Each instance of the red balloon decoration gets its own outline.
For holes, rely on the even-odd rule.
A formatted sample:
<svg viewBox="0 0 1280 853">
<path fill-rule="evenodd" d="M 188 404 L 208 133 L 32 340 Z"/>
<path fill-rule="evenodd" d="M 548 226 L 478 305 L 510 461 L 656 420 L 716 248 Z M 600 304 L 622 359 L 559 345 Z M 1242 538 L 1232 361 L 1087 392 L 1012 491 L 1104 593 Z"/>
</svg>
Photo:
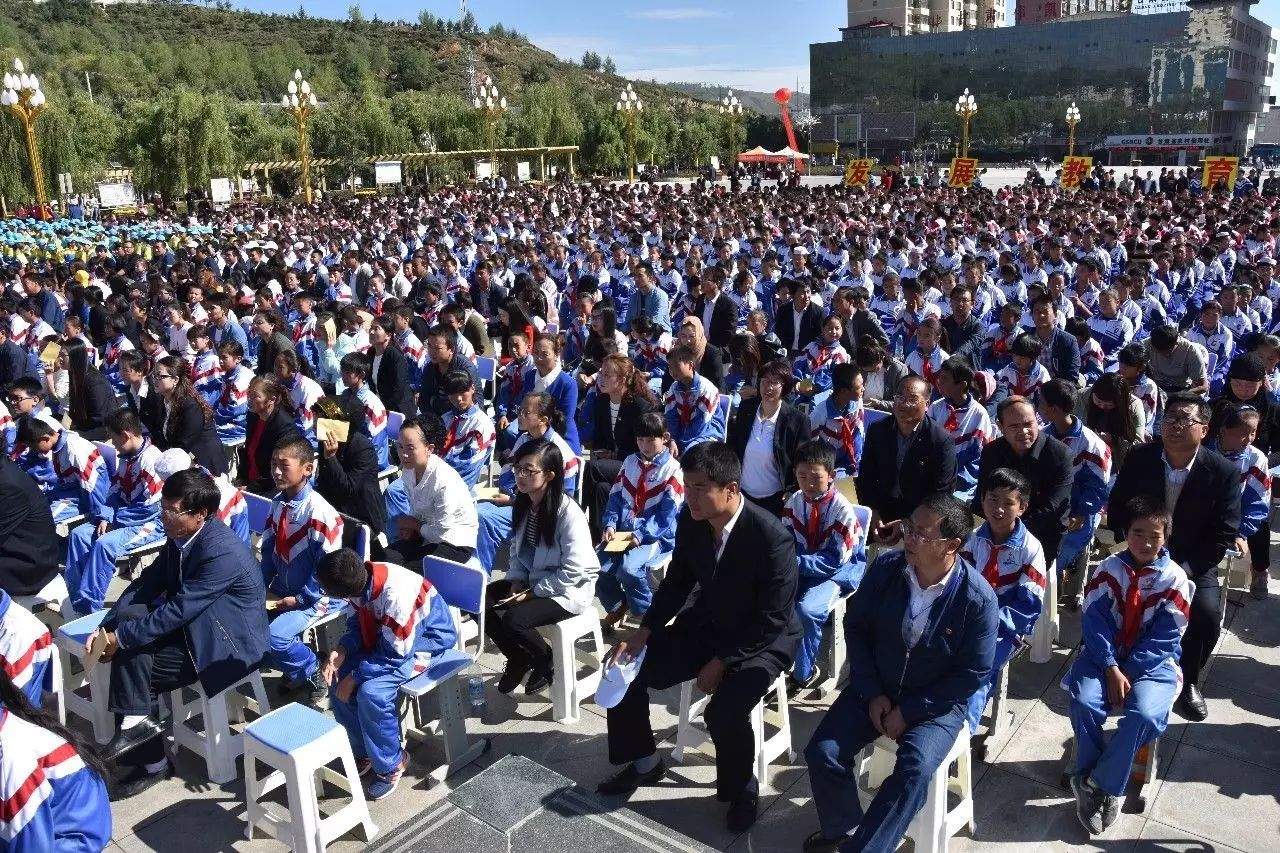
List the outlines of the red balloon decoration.
<svg viewBox="0 0 1280 853">
<path fill-rule="evenodd" d="M 791 91 L 787 88 L 784 87 L 777 90 L 774 94 L 774 98 L 777 103 L 781 105 L 785 105 L 788 104 L 791 97 Z"/>
</svg>

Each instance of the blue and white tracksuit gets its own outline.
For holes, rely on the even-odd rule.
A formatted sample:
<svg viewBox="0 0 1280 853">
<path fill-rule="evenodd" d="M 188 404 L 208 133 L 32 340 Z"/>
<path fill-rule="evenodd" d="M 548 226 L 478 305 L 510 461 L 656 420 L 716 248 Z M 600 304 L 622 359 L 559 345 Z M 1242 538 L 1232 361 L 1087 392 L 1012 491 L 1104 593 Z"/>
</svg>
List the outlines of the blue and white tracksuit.
<svg viewBox="0 0 1280 853">
<path fill-rule="evenodd" d="M 249 385 L 255 374 L 241 361 L 230 373 L 224 372 L 221 377 L 218 396 L 213 406 L 216 431 L 220 441 L 224 442 L 244 440 L 246 436 L 247 420 L 247 396 Z"/>
<path fill-rule="evenodd" d="M 656 338 L 644 338 L 632 341 L 630 347 L 630 356 L 639 371 L 650 374 L 650 380 L 660 379 L 665 376 L 667 369 L 667 358 L 673 344 L 671 334 L 663 332 Z"/>
<path fill-rule="evenodd" d="M 315 426 L 314 404 L 324 395 L 324 391 L 316 381 L 299 373 L 294 376 L 288 390 L 288 394 L 291 411 L 295 418 L 295 425 L 307 438 L 314 448 L 318 447 Z"/>
<path fill-rule="evenodd" d="M 117 338 L 105 344 L 102 372 L 112 386 L 116 394 L 124 394 L 127 390 L 127 383 L 121 378 L 119 369 L 118 360 L 121 353 L 134 350 L 134 345 L 123 334 Z"/>
<path fill-rule="evenodd" d="M 849 354 L 838 341 L 828 343 L 821 338 L 808 344 L 795 361 L 792 375 L 798 380 L 808 379 L 813 383 L 815 392 L 829 390 L 831 386 L 831 370 L 836 365 L 850 363 Z"/>
<path fill-rule="evenodd" d="M 401 733 L 397 711 L 397 699 L 401 685 L 427 669 L 431 657 L 454 647 L 457 632 L 447 604 L 424 577 L 396 564 L 373 562 L 366 564 L 370 574 L 369 586 L 362 596 L 352 600 L 353 611 L 348 618 L 347 630 L 340 643 L 346 655 L 330 694 L 332 715 L 346 729 L 355 758 L 370 758 L 375 773 L 385 776 L 395 773 L 402 759 Z M 337 700 L 336 686 L 349 675 L 357 682 L 350 703 Z"/>
<path fill-rule="evenodd" d="M 0 817 L 0 848 L 10 853 L 99 853 L 111 843 L 112 817 L 105 781 L 87 766 L 72 745 L 53 732 L 26 721 L 4 708 L 0 708 L 0 797 L 7 805 Z"/>
<path fill-rule="evenodd" d="M 17 425 L 10 412 L 3 402 L 0 402 L 0 438 L 4 443 L 2 448 L 0 448 L 0 453 L 7 453 L 13 449 L 16 442 Z"/>
<path fill-rule="evenodd" d="M 995 544 L 989 523 L 985 522 L 971 534 L 962 551 L 962 555 L 976 566 L 991 585 L 997 596 L 999 611 L 995 654 L 990 676 L 969 701 L 968 718 L 971 734 L 976 731 L 992 690 L 999 679 L 1001 669 L 1021 644 L 1022 638 L 1031 634 L 1042 610 L 1047 577 L 1045 558 L 1041 544 L 1019 519 L 1010 536 L 1000 544 Z"/>
<path fill-rule="evenodd" d="M 1241 473 L 1242 494 L 1240 522 L 1237 535 L 1246 540 L 1253 536 L 1270 516 L 1271 504 L 1271 481 L 1269 473 L 1267 456 L 1254 445 L 1248 445 L 1242 451 L 1228 452 L 1219 451 L 1229 460 L 1237 465 Z"/>
<path fill-rule="evenodd" d="M 469 488 L 473 488 L 491 458 L 496 438 L 495 428 L 492 419 L 475 403 L 461 414 L 454 409 L 445 414 L 443 420 L 446 431 L 444 445 L 440 452 L 446 463 L 457 471 Z"/>
<path fill-rule="evenodd" d="M 412 388 L 420 388 L 422 380 L 422 373 L 427 360 L 424 346 L 411 329 L 407 329 L 403 332 L 397 334 L 396 339 L 398 346 L 406 358 L 409 382 Z"/>
<path fill-rule="evenodd" d="M 37 482 L 49 503 L 55 524 L 78 516 L 101 517 L 110 486 L 110 480 L 105 462 L 97 447 L 90 441 L 67 429 L 62 429 L 52 450 L 47 454 L 40 453 L 33 448 L 27 450 L 17 461 Z"/>
<path fill-rule="evenodd" d="M 1134 340 L 1136 330 L 1132 321 L 1120 313 L 1109 319 L 1100 313 L 1095 313 L 1087 322 L 1093 337 L 1099 344 L 1104 354 L 1104 364 L 1109 368 L 1116 364 L 1119 351 Z"/>
<path fill-rule="evenodd" d="M 811 500 L 801 491 L 796 491 L 784 506 L 781 517 L 783 523 L 793 534 L 798 563 L 799 577 L 796 612 L 802 631 L 801 642 L 797 650 L 793 676 L 803 682 L 812 676 L 826 621 L 837 597 L 857 589 L 866 570 L 867 562 L 865 547 L 867 532 L 860 527 L 850 502 L 832 486 L 816 500 Z"/>
<path fill-rule="evenodd" d="M 281 492 L 273 500 L 270 515 L 261 542 L 261 568 L 267 591 L 282 597 L 293 596 L 297 598 L 296 609 L 279 614 L 270 622 L 270 657 L 287 677 L 295 681 L 307 679 L 315 672 L 317 664 L 314 653 L 301 642 L 300 636 L 313 622 L 347 606 L 345 601 L 328 598 L 320 588 L 315 573 L 320 557 L 342 548 L 343 520 L 336 510 L 306 483 L 297 497 L 288 501 Z"/>
<path fill-rule="evenodd" d="M 1098 341 L 1091 337 L 1080 345 L 1081 363 L 1080 371 L 1089 386 L 1098 380 L 1104 371 L 1106 357 Z"/>
<path fill-rule="evenodd" d="M 1152 439 L 1155 422 L 1160 399 L 1160 389 L 1148 375 L 1143 373 L 1134 381 L 1130 383 L 1131 395 L 1141 401 L 1145 413 L 1144 440 L 1150 441 Z"/>
<path fill-rule="evenodd" d="M 1164 548 L 1150 567 L 1138 568 L 1128 550 L 1104 560 L 1085 590 L 1082 624 L 1082 648 L 1062 684 L 1071 696 L 1069 713 L 1076 741 L 1076 774 L 1086 774 L 1102 791 L 1114 796 L 1123 795 L 1137 751 L 1163 733 L 1174 701 L 1183 684 L 1179 665 L 1182 636 L 1186 629 L 1195 585 Z M 1132 685 L 1121 714 L 1116 732 L 1108 742 L 1102 728 L 1109 709 L 1105 671 L 1117 665 Z"/>
<path fill-rule="evenodd" d="M 250 531 L 248 519 L 248 508 L 242 492 L 238 489 L 223 475 L 212 477 L 220 493 L 219 509 L 217 517 L 247 544 L 250 544 Z"/>
<path fill-rule="evenodd" d="M 1088 547 L 1098 527 L 1102 510 L 1110 490 L 1112 464 L 1110 447 L 1078 418 L 1073 417 L 1071 430 L 1065 435 L 1059 435 L 1052 422 L 1044 427 L 1046 434 L 1066 444 L 1073 458 L 1073 479 L 1070 516 L 1084 518 L 1084 523 L 1080 529 L 1068 532 L 1063 538 L 1056 560 L 1060 577 L 1082 551 Z"/>
<path fill-rule="evenodd" d="M 677 381 L 670 385 L 663 401 L 668 430 L 682 455 L 692 446 L 708 441 L 722 440 L 724 436 L 723 426 L 717 427 L 719 400 L 719 391 L 706 377 L 695 373 L 692 381 L 687 388 Z"/>
<path fill-rule="evenodd" d="M 1210 358 L 1214 360 L 1214 365 L 1209 372 L 1210 388 L 1210 396 L 1215 396 L 1220 393 L 1224 385 L 1230 362 L 1235 350 L 1234 336 L 1228 328 L 1221 324 L 1214 330 L 1206 330 L 1198 320 L 1184 333 L 1187 339 L 1204 346 Z"/>
<path fill-rule="evenodd" d="M 1021 396 L 1036 402 L 1039 389 L 1044 384 L 1050 381 L 1051 377 L 1046 367 L 1040 361 L 1032 362 L 1030 370 L 1024 375 L 1013 361 L 996 373 L 996 391 L 993 397 L 992 405 L 1011 396 Z"/>
<path fill-rule="evenodd" d="M 676 519 L 684 500 L 683 475 L 679 464 L 665 448 L 652 460 L 645 460 L 639 453 L 628 455 L 612 486 L 600 522 L 600 528 L 633 533 L 636 538 L 636 544 L 625 552 L 609 552 L 599 548 L 600 569 L 596 583 L 596 593 L 608 612 L 614 612 L 625 602 L 636 619 L 646 613 L 653 596 L 649 581 L 649 568 L 674 552 Z"/>
<path fill-rule="evenodd" d="M 211 408 L 216 406 L 220 396 L 222 385 L 222 370 L 219 364 L 218 354 L 211 349 L 197 353 L 194 358 L 190 370 L 191 383 L 196 393 L 203 397 Z"/>
<path fill-rule="evenodd" d="M 511 537 L 513 521 L 513 510 L 511 505 L 502 506 L 491 502 L 481 502 L 476 505 L 479 526 L 476 547 L 476 555 L 485 570 L 491 573 L 498 548 Z M 551 442 L 560 450 L 564 461 L 565 495 L 576 495 L 580 471 L 578 458 L 562 437 L 553 429 L 548 428 L 542 438 Z M 509 463 L 502 468 L 498 478 L 498 488 L 501 493 L 511 495 L 516 494 L 516 484 L 513 466 Z M 517 438 L 512 450 L 513 456 L 530 438 L 529 433 L 521 433 Z M 388 519 L 392 518 L 392 507 L 388 504 Z M 406 508 L 398 514 L 407 513 L 407 498 Z"/>
<path fill-rule="evenodd" d="M 43 692 L 53 689 L 51 659 L 56 652 L 48 627 L 21 605 L 13 601 L 6 591 L 0 589 L 0 665 L 16 688 L 22 691 L 34 707 L 43 706 Z"/>
<path fill-rule="evenodd" d="M 971 395 L 963 406 L 957 406 L 944 396 L 930 404 L 927 417 L 942 427 L 954 440 L 956 457 L 956 475 L 954 496 L 968 503 L 975 496 L 982 452 L 986 445 L 995 439 L 997 434 L 988 411 Z"/>
<path fill-rule="evenodd" d="M 384 404 L 365 382 L 353 391 L 349 389 L 343 392 L 345 396 L 354 396 L 363 406 L 365 417 L 364 430 L 371 440 L 380 470 L 386 469 L 389 464 L 388 412 Z"/>
<path fill-rule="evenodd" d="M 504 368 L 504 376 L 498 385 L 495 412 L 498 417 L 505 416 L 513 423 L 517 420 L 521 403 L 526 392 L 532 389 L 532 382 L 526 384 L 525 378 L 528 373 L 535 369 L 531 356 L 527 355 L 520 361 L 513 360 Z M 565 413 L 568 418 L 572 413 Z"/>
<path fill-rule="evenodd" d="M 826 442 L 835 450 L 837 476 L 857 477 L 866 433 L 865 410 L 860 400 L 850 400 L 843 412 L 837 412 L 831 393 L 820 402 L 816 403 L 810 413 L 810 437 Z"/>
<path fill-rule="evenodd" d="M 317 371 L 319 360 L 319 352 L 316 341 L 315 333 L 317 318 L 313 313 L 304 318 L 294 313 L 289 322 L 293 325 L 292 342 L 298 357 L 312 368 L 313 373 Z"/>
<path fill-rule="evenodd" d="M 163 482 L 154 469 L 162 453 L 145 437 L 137 453 L 129 455 L 119 454 L 116 474 L 111 478 L 109 494 L 99 514 L 73 529 L 69 534 L 65 573 L 72 606 L 77 614 L 86 615 L 102 608 L 117 559 L 135 549 L 162 540 L 165 534 L 160 517 L 160 501 Z M 97 536 L 98 521 L 110 522 L 111 528 L 105 535 Z"/>
</svg>

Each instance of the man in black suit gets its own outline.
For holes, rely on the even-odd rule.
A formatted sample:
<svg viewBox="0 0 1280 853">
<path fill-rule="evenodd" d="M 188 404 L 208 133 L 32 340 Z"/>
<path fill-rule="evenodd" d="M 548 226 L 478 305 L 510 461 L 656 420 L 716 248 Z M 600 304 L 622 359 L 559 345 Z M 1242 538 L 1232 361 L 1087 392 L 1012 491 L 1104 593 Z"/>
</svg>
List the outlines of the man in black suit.
<svg viewBox="0 0 1280 853">
<path fill-rule="evenodd" d="M 1178 392 L 1167 398 L 1159 440 L 1134 447 L 1127 455 L 1109 497 L 1108 525 L 1120 539 L 1130 523 L 1124 509 L 1136 494 L 1158 499 L 1171 511 L 1173 526 L 1167 545 L 1171 558 L 1181 564 L 1195 585 L 1187 629 L 1183 635 L 1181 660 L 1184 688 L 1175 707 L 1189 720 L 1202 721 L 1207 717 L 1207 707 L 1198 685 L 1201 671 L 1215 647 L 1220 634 L 1219 611 L 1221 593 L 1216 568 L 1235 540 L 1240 519 L 1240 476 L 1236 466 L 1216 452 L 1200 445 L 1208 431 L 1210 408 L 1197 393 Z"/>
<path fill-rule="evenodd" d="M 794 356 L 819 337 L 824 315 L 821 305 L 811 303 L 811 292 L 806 281 L 782 280 L 789 285 L 792 299 L 790 305 L 778 307 L 775 319 L 775 332 L 787 349 L 789 355 Z"/>
<path fill-rule="evenodd" d="M 749 714 L 781 673 L 790 669 L 800 634 L 795 608 L 798 579 L 794 540 L 778 519 L 745 500 L 738 488 L 742 468 L 734 451 L 723 443 L 711 442 L 693 446 L 682 459 L 687 499 L 679 517 L 671 565 L 637 631 L 610 651 L 606 664 L 629 661 L 646 649 L 644 660 L 622 699 L 608 711 L 609 762 L 625 767 L 598 785 L 600 794 L 622 794 L 659 781 L 666 769 L 658 754 L 649 716 L 649 689 L 665 689 L 695 678 L 700 689 L 713 695 L 703 715 L 716 750 L 717 799 L 729 803 L 728 830 L 736 834 L 748 829 L 756 818 L 757 793 L 752 771 L 754 742 Z M 696 586 L 701 592 L 684 608 Z"/>
<path fill-rule="evenodd" d="M 14 596 L 35 595 L 59 574 L 60 551 L 49 504 L 32 477 L 9 459 L 6 451 L 0 450 L 0 588 Z"/>
<path fill-rule="evenodd" d="M 865 339 L 872 340 L 884 347 L 888 347 L 888 338 L 876 317 L 868 309 L 870 296 L 865 287 L 845 287 L 838 289 L 832 300 L 832 311 L 842 318 L 842 328 L 841 344 L 851 356 L 855 353 L 860 342 Z"/>
<path fill-rule="evenodd" d="M 872 532 L 886 542 L 895 543 L 901 539 L 901 521 L 909 516 L 924 498 L 933 493 L 952 491 L 956 468 L 955 443 L 942 427 L 926 417 L 931 387 L 921 377 L 911 374 L 901 381 L 893 401 L 893 416 L 874 423 L 867 430 L 857 482 L 857 492 L 860 502 L 873 510 Z"/>
<path fill-rule="evenodd" d="M 971 509 L 981 516 L 983 496 L 991 473 L 1002 468 L 1011 468 L 1026 476 L 1032 486 L 1031 499 L 1021 520 L 1042 545 L 1046 566 L 1050 566 L 1055 560 L 1067 526 L 1073 480 L 1073 456 L 1065 443 L 1051 438 L 1041 429 L 1034 406 L 1026 397 L 1010 396 L 997 406 L 997 423 L 1003 435 L 984 448 L 980 461 L 978 485 Z"/>
<path fill-rule="evenodd" d="M 478 263 L 474 272 L 471 293 L 474 310 L 485 320 L 488 335 L 493 338 L 501 331 L 498 311 L 508 299 L 508 289 L 503 285 L 492 281 L 492 264 L 486 260 Z"/>
<path fill-rule="evenodd" d="M 371 367 L 369 378 L 370 387 L 388 410 L 397 411 L 410 418 L 416 414 L 416 405 L 413 390 L 409 382 L 408 363 L 403 353 L 394 345 L 395 331 L 391 316 L 383 315 L 374 319 L 369 332 Z"/>
<path fill-rule="evenodd" d="M 725 278 L 722 270 L 713 267 L 705 271 L 701 279 L 701 295 L 695 302 L 693 314 L 702 321 L 707 339 L 713 345 L 720 348 L 726 348 L 736 328 L 737 309 L 734 301 L 721 291 Z"/>
<path fill-rule="evenodd" d="M 13 381 L 24 376 L 39 378 L 25 351 L 11 339 L 9 327 L 7 322 L 1 322 L 0 327 L 0 388 L 6 387 Z"/>
</svg>

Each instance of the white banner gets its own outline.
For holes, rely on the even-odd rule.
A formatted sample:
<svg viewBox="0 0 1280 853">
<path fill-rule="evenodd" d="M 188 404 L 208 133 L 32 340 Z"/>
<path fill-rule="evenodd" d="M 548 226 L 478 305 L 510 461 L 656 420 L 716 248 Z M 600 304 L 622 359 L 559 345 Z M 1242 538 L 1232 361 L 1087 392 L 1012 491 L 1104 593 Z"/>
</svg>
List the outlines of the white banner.
<svg viewBox="0 0 1280 853">
<path fill-rule="evenodd" d="M 230 178 L 213 178 L 210 182 L 210 199 L 215 204 L 222 204 L 229 203 L 232 199 L 232 186 Z"/>
<path fill-rule="evenodd" d="M 120 183 L 97 183 L 96 188 L 101 207 L 106 208 L 131 207 L 136 206 L 137 200 L 134 185 L 130 183 L 118 182 Z"/>
<path fill-rule="evenodd" d="M 517 161 L 517 177 L 520 182 L 526 182 L 530 180 L 531 176 L 531 165 L 529 161 Z"/>
<path fill-rule="evenodd" d="M 402 183 L 402 178 L 401 161 L 386 161 L 374 163 L 376 185 L 397 185 Z"/>
</svg>

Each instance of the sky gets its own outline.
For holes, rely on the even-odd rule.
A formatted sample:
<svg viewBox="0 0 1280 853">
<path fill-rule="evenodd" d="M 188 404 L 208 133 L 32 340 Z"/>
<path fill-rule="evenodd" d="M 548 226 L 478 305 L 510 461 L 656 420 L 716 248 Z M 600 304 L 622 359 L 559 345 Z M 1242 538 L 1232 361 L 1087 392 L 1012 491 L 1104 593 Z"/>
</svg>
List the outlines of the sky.
<svg viewBox="0 0 1280 853">
<path fill-rule="evenodd" d="M 534 44 L 565 59 L 579 60 L 586 50 L 613 57 L 620 73 L 629 78 L 667 82 L 698 82 L 768 92 L 784 86 L 809 91 L 808 44 L 840 39 L 839 28 L 847 23 L 847 0 L 812 0 L 791 4 L 767 0 L 703 0 L 699 2 L 656 0 L 649 4 L 603 2 L 596 0 L 467 0 L 467 5 L 483 29 L 500 22 L 528 36 Z M 393 0 L 358 0 L 365 18 L 416 20 L 423 8 L 442 18 L 459 18 L 459 0 L 419 0 L 418 4 Z M 353 0 L 234 0 L 237 7 L 258 11 L 293 13 L 302 5 L 309 16 L 345 19 Z M 1262 0 L 1252 8 L 1255 16 L 1280 30 L 1280 0 Z M 778 9 L 794 10 L 794 14 L 778 15 Z"/>
</svg>

